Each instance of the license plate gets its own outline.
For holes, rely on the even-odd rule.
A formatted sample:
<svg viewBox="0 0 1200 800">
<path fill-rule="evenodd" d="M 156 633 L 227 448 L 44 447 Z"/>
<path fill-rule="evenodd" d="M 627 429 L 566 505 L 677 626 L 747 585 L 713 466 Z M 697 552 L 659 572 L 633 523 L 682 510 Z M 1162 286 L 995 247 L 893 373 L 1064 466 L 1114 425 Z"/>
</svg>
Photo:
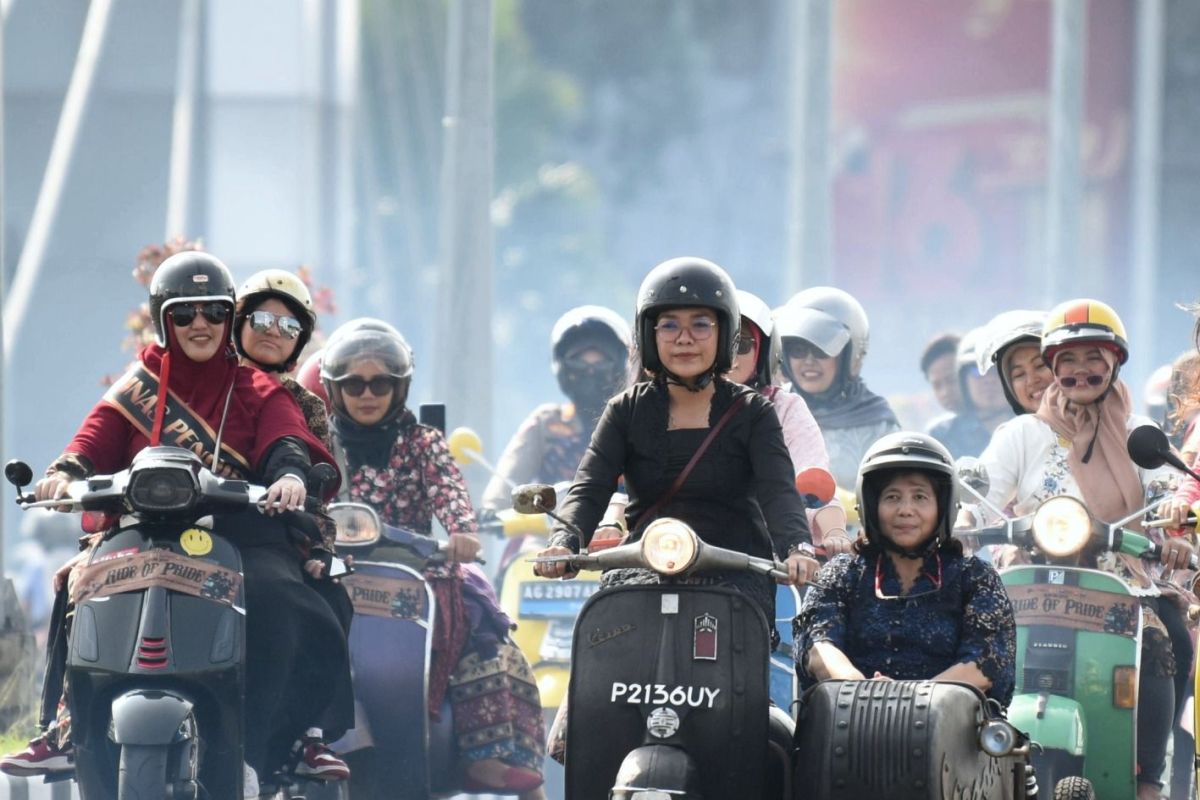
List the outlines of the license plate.
<svg viewBox="0 0 1200 800">
<path fill-rule="evenodd" d="M 530 619 L 574 619 L 579 613 L 587 599 L 599 589 L 599 581 L 541 581 L 525 582 L 521 584 L 519 607 L 519 617 Z"/>
</svg>

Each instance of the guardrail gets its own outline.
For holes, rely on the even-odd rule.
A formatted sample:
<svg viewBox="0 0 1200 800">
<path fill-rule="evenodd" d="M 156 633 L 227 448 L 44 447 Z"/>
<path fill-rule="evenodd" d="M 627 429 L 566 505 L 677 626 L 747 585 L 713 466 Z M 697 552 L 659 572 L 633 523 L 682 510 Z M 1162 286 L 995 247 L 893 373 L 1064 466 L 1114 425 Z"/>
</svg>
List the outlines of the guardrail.
<svg viewBox="0 0 1200 800">
<path fill-rule="evenodd" d="M 64 780 L 47 783 L 40 777 L 28 778 L 11 776 L 0 774 L 0 800 L 80 800 L 80 795 L 74 781 Z"/>
</svg>

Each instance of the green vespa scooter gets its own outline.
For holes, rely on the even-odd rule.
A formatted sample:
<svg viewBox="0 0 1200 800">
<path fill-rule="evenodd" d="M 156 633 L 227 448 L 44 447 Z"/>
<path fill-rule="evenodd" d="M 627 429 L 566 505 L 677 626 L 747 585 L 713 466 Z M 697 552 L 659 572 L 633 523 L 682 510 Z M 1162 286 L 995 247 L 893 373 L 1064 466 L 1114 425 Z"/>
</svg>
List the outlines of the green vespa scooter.
<svg viewBox="0 0 1200 800">
<path fill-rule="evenodd" d="M 1046 501 L 1030 516 L 1010 520 L 985 499 L 987 476 L 977 462 L 962 460 L 959 470 L 960 484 L 1004 521 L 997 526 L 961 533 L 979 545 L 1014 544 L 1032 555 L 1034 564 L 1010 567 L 1000 573 L 1013 605 L 1017 624 L 1017 689 L 1008 710 L 1008 721 L 1034 741 L 1033 761 L 1040 789 L 1055 800 L 1126 799 L 1136 795 L 1136 717 L 1142 630 L 1141 600 L 1132 586 L 1111 573 L 1080 566 L 1082 556 L 1110 552 L 1157 560 L 1161 548 L 1148 538 L 1123 527 L 1161 505 L 1161 499 L 1112 525 L 1095 519 L 1080 500 L 1063 495 Z"/>
</svg>

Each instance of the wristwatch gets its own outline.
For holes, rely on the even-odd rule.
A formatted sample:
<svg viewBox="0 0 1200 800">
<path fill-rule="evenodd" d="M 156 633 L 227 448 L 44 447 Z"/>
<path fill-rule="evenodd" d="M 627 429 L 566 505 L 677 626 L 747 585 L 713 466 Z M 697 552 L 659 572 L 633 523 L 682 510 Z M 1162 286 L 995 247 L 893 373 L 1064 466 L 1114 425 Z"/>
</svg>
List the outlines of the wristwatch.
<svg viewBox="0 0 1200 800">
<path fill-rule="evenodd" d="M 811 543 L 803 542 L 805 543 L 794 544 L 789 547 L 787 552 L 787 556 L 797 553 L 809 558 L 816 558 L 816 552 L 814 547 Z"/>
</svg>

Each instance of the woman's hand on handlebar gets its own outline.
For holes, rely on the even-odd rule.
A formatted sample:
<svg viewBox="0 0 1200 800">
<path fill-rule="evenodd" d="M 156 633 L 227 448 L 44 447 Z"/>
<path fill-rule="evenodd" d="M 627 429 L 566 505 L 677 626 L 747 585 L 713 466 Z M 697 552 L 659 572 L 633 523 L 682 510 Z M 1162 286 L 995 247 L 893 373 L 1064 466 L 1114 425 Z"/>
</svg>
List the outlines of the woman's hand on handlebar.
<svg viewBox="0 0 1200 800">
<path fill-rule="evenodd" d="M 68 496 L 68 488 L 73 479 L 70 475 L 63 472 L 56 471 L 39 480 L 35 486 L 34 492 L 35 498 L 39 502 L 64 498 Z M 70 506 L 59 506 L 56 510 L 65 511 L 70 511 Z"/>
<path fill-rule="evenodd" d="M 786 585 L 802 586 L 814 578 L 820 567 L 819 563 L 815 559 L 800 552 L 793 552 L 784 562 L 789 576 L 786 580 L 779 578 L 777 582 Z"/>
<path fill-rule="evenodd" d="M 471 562 L 475 561 L 480 551 L 481 547 L 478 537 L 474 534 L 454 533 L 449 535 L 449 540 L 445 553 L 450 562 Z"/>
<path fill-rule="evenodd" d="M 270 486 L 264 499 L 265 506 L 264 513 L 272 515 L 286 511 L 296 511 L 303 510 L 307 494 L 304 482 L 296 476 L 289 473 L 281 477 Z"/>
<path fill-rule="evenodd" d="M 1190 569 L 1190 560 L 1195 551 L 1191 544 L 1182 538 L 1168 538 L 1161 547 L 1160 559 L 1167 568 L 1174 569 Z"/>
<path fill-rule="evenodd" d="M 1170 501 L 1163 507 L 1163 518 L 1169 521 L 1168 528 L 1182 528 L 1188 525 L 1189 518 L 1197 513 L 1197 507 L 1200 503 L 1192 503 L 1185 499 L 1177 498 Z"/>
<path fill-rule="evenodd" d="M 574 577 L 576 573 L 566 561 L 555 563 L 538 562 L 534 564 L 535 574 L 541 577 L 548 578 Z M 561 546 L 550 546 L 538 552 L 535 557 L 569 556 L 574 554 L 568 549 Z"/>
<path fill-rule="evenodd" d="M 822 546 L 828 559 L 837 555 L 844 554 L 848 554 L 853 555 L 852 546 L 853 542 L 845 531 L 833 530 L 826 533 L 822 541 Z"/>
</svg>

